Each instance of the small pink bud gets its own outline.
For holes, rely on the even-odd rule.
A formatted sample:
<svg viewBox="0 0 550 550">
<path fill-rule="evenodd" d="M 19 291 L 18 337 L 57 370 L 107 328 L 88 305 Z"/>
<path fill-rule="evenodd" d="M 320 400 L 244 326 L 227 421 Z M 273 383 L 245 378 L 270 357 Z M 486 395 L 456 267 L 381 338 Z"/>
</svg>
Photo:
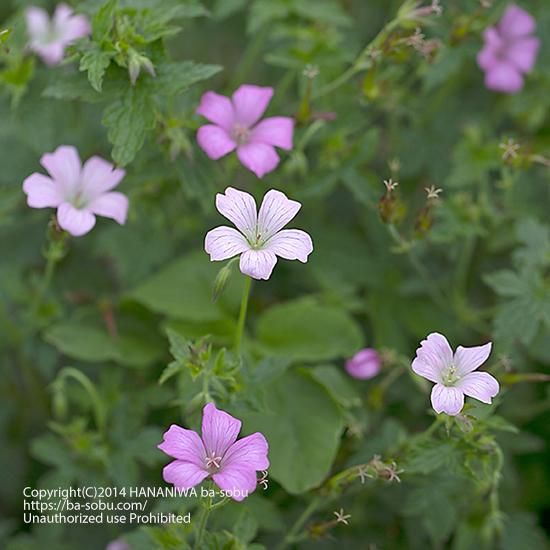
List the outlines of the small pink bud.
<svg viewBox="0 0 550 550">
<path fill-rule="evenodd" d="M 345 368 L 349 375 L 358 379 L 369 379 L 375 377 L 380 372 L 381 366 L 381 360 L 377 351 L 372 348 L 364 348 L 358 352 L 350 359 L 346 361 Z"/>
</svg>

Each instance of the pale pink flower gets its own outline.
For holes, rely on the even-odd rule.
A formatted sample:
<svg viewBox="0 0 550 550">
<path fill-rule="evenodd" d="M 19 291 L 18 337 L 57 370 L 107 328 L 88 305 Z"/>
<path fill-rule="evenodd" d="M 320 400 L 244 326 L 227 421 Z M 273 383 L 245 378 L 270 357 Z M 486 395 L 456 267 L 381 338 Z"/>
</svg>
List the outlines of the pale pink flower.
<svg viewBox="0 0 550 550">
<path fill-rule="evenodd" d="M 485 84 L 487 88 L 495 91 L 507 93 L 517 93 L 523 86 L 523 75 L 531 71 L 535 63 L 540 44 L 538 38 L 532 36 L 536 26 L 534 18 L 526 11 L 515 5 L 509 5 L 497 26 L 487 28 L 484 32 L 484 46 L 477 56 L 478 65 L 485 71 Z"/>
<path fill-rule="evenodd" d="M 241 422 L 224 411 L 218 410 L 214 404 L 208 403 L 203 410 L 201 437 L 195 432 L 173 424 L 163 437 L 163 442 L 157 447 L 176 460 L 168 464 L 163 470 L 163 477 L 166 482 L 182 489 L 194 487 L 210 476 L 223 491 L 230 491 L 233 499 L 240 501 L 254 491 L 257 485 L 257 472 L 269 468 L 268 451 L 268 444 L 264 436 L 258 432 L 236 441 L 241 428 Z"/>
<path fill-rule="evenodd" d="M 461 412 L 464 405 L 464 394 L 489 404 L 499 391 L 498 381 L 491 375 L 485 372 L 474 372 L 488 359 L 492 346 L 490 342 L 485 345 L 467 348 L 459 346 L 454 354 L 446 338 L 438 333 L 431 333 L 416 351 L 416 357 L 412 363 L 412 368 L 415 373 L 435 383 L 431 393 L 432 406 L 437 413 L 443 412 L 449 415 L 454 416 Z"/>
<path fill-rule="evenodd" d="M 74 15 L 72 8 L 65 4 L 58 4 L 51 20 L 44 9 L 37 7 L 29 7 L 26 11 L 27 30 L 30 38 L 29 47 L 40 56 L 47 65 L 58 65 L 63 59 L 66 46 L 78 39 L 90 34 L 91 28 L 87 18 L 82 15 Z"/>
<path fill-rule="evenodd" d="M 313 249 L 311 237 L 305 231 L 294 229 L 281 229 L 294 218 L 302 206 L 299 202 L 288 199 L 284 193 L 276 190 L 269 190 L 264 197 L 258 214 L 254 196 L 228 186 L 224 194 L 216 194 L 216 206 L 219 212 L 233 223 L 238 230 L 225 226 L 218 227 L 208 232 L 205 239 L 205 249 L 212 261 L 226 260 L 240 254 L 240 269 L 242 273 L 256 279 L 269 279 L 277 260 L 277 256 L 290 260 L 298 260 L 305 263 Z"/>
<path fill-rule="evenodd" d="M 236 149 L 240 162 L 260 178 L 275 169 L 279 162 L 279 157 L 275 149 L 276 146 L 286 150 L 292 150 L 294 119 L 287 117 L 271 117 L 258 122 L 264 113 L 273 95 L 273 89 L 269 87 L 262 87 L 251 85 L 242 85 L 234 93 L 231 99 L 210 91 L 203 94 L 197 113 L 213 122 L 198 129 L 197 139 L 200 146 L 210 158 L 216 160 Z"/>
<path fill-rule="evenodd" d="M 33 208 L 57 208 L 57 219 L 60 227 L 74 236 L 84 235 L 94 227 L 97 215 L 111 218 L 122 225 L 126 222 L 128 207 L 128 198 L 120 192 L 110 191 L 117 186 L 125 175 L 125 171 L 96 156 L 91 157 L 83 166 L 76 148 L 71 146 L 60 146 L 52 153 L 44 154 L 40 161 L 49 174 L 34 173 L 24 180 L 23 190 L 27 196 L 27 204 Z"/>
<path fill-rule="evenodd" d="M 370 348 L 364 348 L 358 352 L 350 359 L 346 361 L 345 368 L 349 375 L 358 379 L 369 379 L 375 377 L 380 372 L 381 366 L 381 360 L 377 350 Z"/>
</svg>

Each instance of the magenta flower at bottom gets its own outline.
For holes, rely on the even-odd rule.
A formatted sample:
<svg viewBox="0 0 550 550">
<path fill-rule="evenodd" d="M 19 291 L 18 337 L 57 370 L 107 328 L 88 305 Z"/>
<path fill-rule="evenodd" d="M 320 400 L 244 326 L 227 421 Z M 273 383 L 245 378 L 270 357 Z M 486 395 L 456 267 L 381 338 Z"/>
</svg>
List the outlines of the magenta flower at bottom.
<svg viewBox="0 0 550 550">
<path fill-rule="evenodd" d="M 257 471 L 265 470 L 269 467 L 268 452 L 268 444 L 264 436 L 258 432 L 236 441 L 241 428 L 241 422 L 225 412 L 217 409 L 214 404 L 210 403 L 204 407 L 201 432 L 202 438 L 194 431 L 173 424 L 164 434 L 163 441 L 157 448 L 176 459 L 164 468 L 163 477 L 166 482 L 174 484 L 177 488 L 188 489 L 197 485 L 210 476 L 222 490 L 229 492 L 233 499 L 240 501 L 256 489 L 257 481 Z"/>
<path fill-rule="evenodd" d="M 121 225 L 125 224 L 128 208 L 128 199 L 123 193 L 110 191 L 120 183 L 126 172 L 97 156 L 93 156 L 82 165 L 76 148 L 69 146 L 60 146 L 52 153 L 44 154 L 39 162 L 48 171 L 49 177 L 35 172 L 24 180 L 23 190 L 27 196 L 27 204 L 33 208 L 57 208 L 57 220 L 60 227 L 74 236 L 80 236 L 89 232 L 95 225 L 97 215 L 112 218 Z"/>
<path fill-rule="evenodd" d="M 485 73 L 485 84 L 488 89 L 505 93 L 517 93 L 523 86 L 523 75 L 531 71 L 535 63 L 540 44 L 539 39 L 532 35 L 536 26 L 535 19 L 526 11 L 515 5 L 509 5 L 497 26 L 487 28 L 484 33 L 484 46 L 477 56 L 478 65 Z"/>
<path fill-rule="evenodd" d="M 443 412 L 449 415 L 454 416 L 461 412 L 464 405 L 464 395 L 469 396 L 489 404 L 499 391 L 498 381 L 491 375 L 485 372 L 473 372 L 487 360 L 493 344 L 489 343 L 485 345 L 467 348 L 459 346 L 454 354 L 446 338 L 438 333 L 431 333 L 416 351 L 416 357 L 412 363 L 412 370 L 417 374 L 435 383 L 431 395 L 432 406 L 437 413 Z"/>
</svg>

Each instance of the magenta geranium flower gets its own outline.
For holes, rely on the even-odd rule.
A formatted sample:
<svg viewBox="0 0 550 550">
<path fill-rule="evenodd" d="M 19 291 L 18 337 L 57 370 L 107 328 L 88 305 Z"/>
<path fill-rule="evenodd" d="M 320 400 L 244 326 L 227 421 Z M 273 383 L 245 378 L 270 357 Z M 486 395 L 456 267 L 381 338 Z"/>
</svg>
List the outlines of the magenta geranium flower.
<svg viewBox="0 0 550 550">
<path fill-rule="evenodd" d="M 51 65 L 59 64 L 63 59 L 66 46 L 78 39 L 90 34 L 91 28 L 87 18 L 82 15 L 74 15 L 72 8 L 65 4 L 59 4 L 51 20 L 44 9 L 37 7 L 29 7 L 26 11 L 27 30 L 30 38 L 29 47 L 39 55 L 46 64 Z"/>
<path fill-rule="evenodd" d="M 285 225 L 294 218 L 302 206 L 299 202 L 288 199 L 284 193 L 276 190 L 269 190 L 264 197 L 258 214 L 255 198 L 248 193 L 229 187 L 221 194 L 216 195 L 216 207 L 221 214 L 234 223 L 238 230 L 225 226 L 218 227 L 208 232 L 205 239 L 205 249 L 212 261 L 226 260 L 240 254 L 240 269 L 242 273 L 256 279 L 269 279 L 278 257 L 291 260 L 298 260 L 305 263 L 313 249 L 311 237 L 305 231 L 294 229 L 281 230 Z"/>
<path fill-rule="evenodd" d="M 60 227 L 74 236 L 84 235 L 94 227 L 97 215 L 111 218 L 122 225 L 126 222 L 128 207 L 128 198 L 120 192 L 110 191 L 117 186 L 125 175 L 125 171 L 96 156 L 91 157 L 83 166 L 76 148 L 71 146 L 60 146 L 52 153 L 44 154 L 40 161 L 49 174 L 34 173 L 24 180 L 23 189 L 27 196 L 27 204 L 33 208 L 57 208 L 57 219 Z"/>
<path fill-rule="evenodd" d="M 358 379 L 369 379 L 375 377 L 380 372 L 381 366 L 381 361 L 380 356 L 376 350 L 371 348 L 364 348 L 358 352 L 350 359 L 346 361 L 345 368 L 349 375 Z"/>
<path fill-rule="evenodd" d="M 487 88 L 495 91 L 507 93 L 517 93 L 523 86 L 523 75 L 531 71 L 535 63 L 540 43 L 537 37 L 531 36 L 535 29 L 536 25 L 534 18 L 526 11 L 515 5 L 509 5 L 497 26 L 487 28 L 484 33 L 484 46 L 477 56 L 478 65 L 485 71 L 485 84 Z"/>
<path fill-rule="evenodd" d="M 497 379 L 485 372 L 473 372 L 481 366 L 487 359 L 491 351 L 492 346 L 490 342 L 485 345 L 467 348 L 459 346 L 454 354 L 446 338 L 438 333 L 431 333 L 416 351 L 416 357 L 412 363 L 412 368 L 415 373 L 435 383 L 431 395 L 432 406 L 437 413 L 443 412 L 453 416 L 459 414 L 464 405 L 464 394 L 489 404 L 499 391 L 499 385 Z"/>
<path fill-rule="evenodd" d="M 200 146 L 210 158 L 216 160 L 236 149 L 240 162 L 260 178 L 275 169 L 279 162 L 279 157 L 275 149 L 276 146 L 286 150 L 292 150 L 294 119 L 287 117 L 271 117 L 258 122 L 264 113 L 273 95 L 273 89 L 269 87 L 262 87 L 251 85 L 242 85 L 234 93 L 231 99 L 213 92 L 206 92 L 202 97 L 197 112 L 213 123 L 203 126 L 198 130 L 197 139 Z"/>
<path fill-rule="evenodd" d="M 269 467 L 268 452 L 268 444 L 264 436 L 258 432 L 236 441 L 241 428 L 241 422 L 224 411 L 218 410 L 214 404 L 208 403 L 203 410 L 201 437 L 194 431 L 173 424 L 164 435 L 163 442 L 157 447 L 176 460 L 168 464 L 163 470 L 163 479 L 181 489 L 188 489 L 197 485 L 209 476 L 223 490 L 228 492 L 236 500 L 241 501 L 257 488 L 257 471 L 265 470 Z"/>
</svg>

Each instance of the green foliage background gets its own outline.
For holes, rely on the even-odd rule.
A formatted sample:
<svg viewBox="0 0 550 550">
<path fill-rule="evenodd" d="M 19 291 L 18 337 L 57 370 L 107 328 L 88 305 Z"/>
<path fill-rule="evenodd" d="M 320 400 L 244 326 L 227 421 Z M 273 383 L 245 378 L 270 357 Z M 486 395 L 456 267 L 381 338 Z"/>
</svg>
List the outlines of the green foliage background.
<svg viewBox="0 0 550 550">
<path fill-rule="evenodd" d="M 204 548 L 309 548 L 547 548 L 550 519 L 549 421 L 550 329 L 550 41 L 550 10 L 541 1 L 525 0 L 519 3 L 535 16 L 542 44 L 536 68 L 519 95 L 504 96 L 487 91 L 475 61 L 484 27 L 497 21 L 507 3 L 497 0 L 486 10 L 475 0 L 443 1 L 444 14 L 425 23 L 401 20 L 379 39 L 377 34 L 400 13 L 400 0 L 88 0 L 70 3 L 93 20 L 93 37 L 71 46 L 66 64 L 49 69 L 25 50 L 24 9 L 30 2 L 14 0 L 0 4 L 1 27 L 9 30 L 0 47 L 0 347 L 3 375 L 0 381 L 0 511 L 0 541 L 5 548 L 98 548 L 126 533 L 131 548 L 189 548 L 193 529 L 170 527 L 131 529 L 22 525 L 22 487 L 163 485 L 160 472 L 167 458 L 155 447 L 171 422 L 197 428 L 203 401 L 208 398 L 243 419 L 245 433 L 260 429 L 270 442 L 270 487 L 239 504 L 231 503 L 212 514 Z M 243 281 L 236 269 L 219 301 L 211 300 L 219 264 L 212 264 L 202 249 L 204 234 L 222 220 L 214 208 L 214 195 L 230 185 L 260 196 L 273 187 L 304 204 L 295 224 L 312 234 L 315 250 L 307 264 L 280 261 L 270 281 L 254 283 L 242 361 L 231 351 Z M 25 177 L 40 169 L 39 157 L 62 144 L 76 145 L 84 159 L 96 153 L 127 168 L 120 190 L 130 196 L 130 216 L 124 228 L 103 219 L 89 235 L 71 241 L 36 312 L 33 308 L 42 286 L 50 211 L 28 209 L 20 186 Z M 295 145 L 276 171 L 259 181 L 232 157 L 211 162 L 196 145 L 195 131 L 204 121 L 193 113 L 204 90 L 229 94 L 242 83 L 274 86 L 275 95 L 267 113 L 297 117 Z M 491 407 L 472 401 L 460 419 L 450 423 L 430 418 L 429 387 L 411 375 L 409 365 L 420 340 L 433 330 L 446 334 L 453 346 L 495 343 L 487 368 L 500 380 L 502 391 Z M 384 351 L 384 372 L 372 381 L 359 382 L 344 375 L 343 360 L 365 345 Z M 402 470 L 400 483 L 388 482 L 376 467 L 364 484 L 352 469 L 378 456 Z M 406 43 L 420 23 L 427 38 L 440 40 L 438 51 L 426 57 Z M 399 181 L 388 224 L 381 220 L 379 209 L 388 178 Z M 193 501 L 158 500 L 153 509 L 178 511 L 197 506 Z M 510 137 L 521 145 L 516 158 L 504 159 L 501 145 Z M 341 507 L 351 514 L 350 525 L 326 526 Z M 428 202 L 424 187 L 443 188 L 439 202 Z M 304 509 L 311 511 L 303 525 L 297 525 Z M 364 49 L 372 40 L 380 55 Z M 135 86 L 128 77 L 139 66 Z M 144 70 L 152 62 L 157 77 Z"/>
</svg>

